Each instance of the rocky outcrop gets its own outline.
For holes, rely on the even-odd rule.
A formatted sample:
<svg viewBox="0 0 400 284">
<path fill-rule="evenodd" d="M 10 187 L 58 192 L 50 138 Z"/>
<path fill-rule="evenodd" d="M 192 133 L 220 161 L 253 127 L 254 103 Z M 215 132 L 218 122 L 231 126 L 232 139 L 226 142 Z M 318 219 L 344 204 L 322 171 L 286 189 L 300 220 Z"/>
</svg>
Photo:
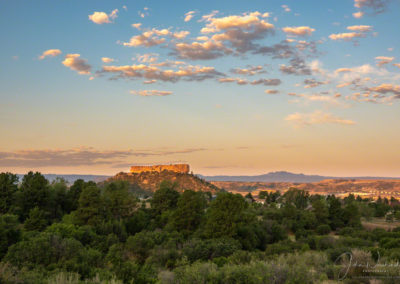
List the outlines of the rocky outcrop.
<svg viewBox="0 0 400 284">
<path fill-rule="evenodd" d="M 188 164 L 172 164 L 168 165 L 164 165 L 144 166 L 133 166 L 130 168 L 130 172 L 132 173 L 153 172 L 157 172 L 170 171 L 178 173 L 183 173 L 185 174 L 189 173 L 190 167 Z"/>
<path fill-rule="evenodd" d="M 139 173 L 126 173 L 122 172 L 106 180 L 105 182 L 117 181 L 120 180 L 129 182 L 134 188 L 139 188 L 142 190 L 153 192 L 157 190 L 159 186 L 162 181 L 169 181 L 176 184 L 176 190 L 181 192 L 185 190 L 202 191 L 207 191 L 213 193 L 220 191 L 220 189 L 216 186 L 192 174 L 177 172 L 173 171 L 164 170 L 160 172 L 156 171 L 143 171 Z"/>
</svg>

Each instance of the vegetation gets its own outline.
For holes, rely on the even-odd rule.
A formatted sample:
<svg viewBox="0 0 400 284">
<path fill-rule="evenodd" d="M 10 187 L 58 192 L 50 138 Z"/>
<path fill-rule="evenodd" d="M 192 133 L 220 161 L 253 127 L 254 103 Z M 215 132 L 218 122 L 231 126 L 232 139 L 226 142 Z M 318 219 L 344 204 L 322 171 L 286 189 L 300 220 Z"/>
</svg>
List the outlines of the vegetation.
<svg viewBox="0 0 400 284">
<path fill-rule="evenodd" d="M 284 194 L 277 192 L 261 192 L 259 196 L 265 203 L 256 202 L 252 195 L 244 197 L 225 192 L 213 196 L 208 192 L 176 191 L 177 185 L 163 181 L 151 199 L 139 198 L 125 181 L 115 181 L 99 184 L 78 180 L 70 186 L 60 178 L 50 184 L 40 173 L 29 172 L 20 182 L 12 173 L 0 173 L 0 283 L 320 283 L 326 281 L 333 283 L 340 280 L 350 283 L 367 283 L 378 275 L 382 283 L 396 283 L 396 279 L 388 276 L 398 276 L 400 267 L 393 265 L 385 268 L 385 272 L 365 271 L 361 265 L 352 267 L 346 272 L 349 261 L 372 265 L 379 263 L 394 264 L 400 260 L 400 228 L 386 230 L 379 228 L 365 229 L 361 223 L 385 219 L 393 225 L 400 217 L 400 203 L 395 199 L 380 199 L 373 201 L 351 195 L 341 200 L 333 196 L 310 195 L 304 191 L 292 188 Z"/>
</svg>

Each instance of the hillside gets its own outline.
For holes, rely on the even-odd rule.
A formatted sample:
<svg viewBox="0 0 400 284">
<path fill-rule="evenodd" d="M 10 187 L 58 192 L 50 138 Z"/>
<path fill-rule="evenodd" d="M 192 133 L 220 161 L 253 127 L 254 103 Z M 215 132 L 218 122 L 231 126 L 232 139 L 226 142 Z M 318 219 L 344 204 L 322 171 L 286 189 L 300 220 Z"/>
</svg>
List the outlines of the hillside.
<svg viewBox="0 0 400 284">
<path fill-rule="evenodd" d="M 213 181 L 211 183 L 220 188 L 230 192 L 245 194 L 252 191 L 253 195 L 258 195 L 258 192 L 264 190 L 279 191 L 284 192 L 292 187 L 308 191 L 312 194 L 319 194 L 323 195 L 334 194 L 337 196 L 345 196 L 351 193 L 365 197 L 369 197 L 376 198 L 380 196 L 383 197 L 388 197 L 392 196 L 396 198 L 400 198 L 400 180 L 367 180 L 345 179 L 330 179 L 321 181 L 309 183 L 287 182 L 239 182 L 233 181 L 229 182 L 221 181 Z"/>
<path fill-rule="evenodd" d="M 128 173 L 121 172 L 112 177 L 108 178 L 105 182 L 108 182 L 120 180 L 128 181 L 135 188 L 147 191 L 153 192 L 158 189 L 159 185 L 162 181 L 169 181 L 178 183 L 177 190 L 179 191 L 183 191 L 187 189 L 198 191 L 208 191 L 214 193 L 221 190 L 218 187 L 192 174 L 180 173 L 165 170 L 161 172 L 152 171 L 154 172 Z"/>
</svg>

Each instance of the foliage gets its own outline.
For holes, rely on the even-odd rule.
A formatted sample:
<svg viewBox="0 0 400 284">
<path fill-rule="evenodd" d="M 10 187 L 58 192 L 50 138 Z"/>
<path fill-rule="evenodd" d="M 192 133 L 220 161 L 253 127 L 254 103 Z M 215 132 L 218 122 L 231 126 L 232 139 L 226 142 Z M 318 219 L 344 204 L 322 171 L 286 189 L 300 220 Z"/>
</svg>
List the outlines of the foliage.
<svg viewBox="0 0 400 284">
<path fill-rule="evenodd" d="M 246 198 L 227 192 L 220 192 L 216 197 L 208 193 L 187 190 L 178 193 L 176 184 L 164 181 L 147 204 L 140 206 L 137 193 L 130 185 L 122 181 L 98 184 L 77 179 L 70 187 L 64 179 L 57 179 L 50 184 L 40 173 L 28 172 L 19 184 L 15 174 L 0 173 L 0 283 L 317 283 L 337 280 L 338 270 L 347 260 L 340 256 L 351 251 L 357 261 L 395 263 L 400 260 L 400 228 L 389 231 L 382 229 L 367 230 L 362 226 L 361 217 L 366 219 L 379 216 L 382 222 L 390 215 L 393 221 L 399 219 L 400 205 L 396 199 L 379 199 L 375 202 L 351 195 L 343 199 L 332 196 L 311 195 L 307 192 L 292 188 L 282 195 L 278 192 L 261 192 L 259 197 L 265 199 L 265 204 L 257 203 L 250 194 Z M 355 267 L 349 273 L 347 282 L 356 281 L 364 274 Z M 394 268 L 388 268 L 389 275 L 396 275 Z"/>
</svg>

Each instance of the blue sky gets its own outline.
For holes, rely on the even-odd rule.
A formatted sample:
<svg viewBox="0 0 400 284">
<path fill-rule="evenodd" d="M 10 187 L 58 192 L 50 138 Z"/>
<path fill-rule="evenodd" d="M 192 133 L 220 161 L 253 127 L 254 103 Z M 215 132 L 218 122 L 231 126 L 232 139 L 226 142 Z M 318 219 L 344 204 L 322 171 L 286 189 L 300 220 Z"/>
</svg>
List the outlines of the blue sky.
<svg viewBox="0 0 400 284">
<path fill-rule="evenodd" d="M 24 172 L 31 169 L 60 173 L 113 173 L 126 170 L 132 164 L 146 164 L 182 161 L 190 163 L 195 172 L 206 174 L 255 174 L 276 170 L 336 175 L 399 175 L 400 157 L 398 149 L 400 136 L 399 126 L 400 72 L 399 1 L 369 0 L 343 1 L 273 1 L 0 1 L 1 66 L 0 71 L 0 131 L 6 134 L 0 142 L 0 168 L 4 171 Z"/>
</svg>

